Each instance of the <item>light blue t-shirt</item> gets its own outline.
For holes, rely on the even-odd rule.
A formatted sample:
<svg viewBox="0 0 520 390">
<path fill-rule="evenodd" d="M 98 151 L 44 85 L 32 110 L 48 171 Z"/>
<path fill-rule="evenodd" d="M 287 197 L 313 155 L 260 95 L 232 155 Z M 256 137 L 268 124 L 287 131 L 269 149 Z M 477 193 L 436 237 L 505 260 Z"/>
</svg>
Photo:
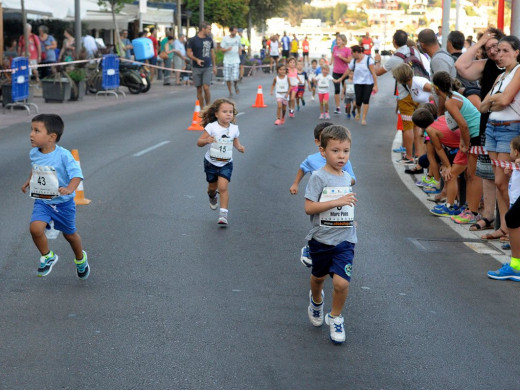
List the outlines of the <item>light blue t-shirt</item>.
<svg viewBox="0 0 520 390">
<path fill-rule="evenodd" d="M 310 155 L 301 163 L 300 167 L 305 174 L 312 173 L 325 166 L 326 160 L 318 151 L 317 153 Z M 356 180 L 350 160 L 349 160 L 345 166 L 343 167 L 343 171 L 347 172 L 352 178 L 356 183 Z"/>
<path fill-rule="evenodd" d="M 78 177 L 83 179 L 82 171 L 77 161 L 73 157 L 70 151 L 57 145 L 56 148 L 53 152 L 45 154 L 41 153 L 37 147 L 31 148 L 30 155 L 31 165 L 48 166 L 54 167 L 58 178 L 59 187 L 67 187 L 72 178 Z M 68 195 L 64 195 L 51 199 L 40 199 L 47 204 L 57 204 L 64 203 L 74 198 L 75 193 Z"/>
<path fill-rule="evenodd" d="M 357 243 L 356 226 L 340 228 L 336 227 L 320 226 L 320 214 L 315 214 L 310 216 L 312 227 L 305 239 L 307 240 L 314 239 L 323 244 L 335 246 L 346 240 L 351 243 Z M 327 172 L 322 168 L 312 174 L 306 187 L 305 198 L 315 202 L 319 202 L 322 192 L 325 187 L 349 187 L 351 182 L 351 176 L 346 172 L 341 175 L 334 175 Z"/>
</svg>

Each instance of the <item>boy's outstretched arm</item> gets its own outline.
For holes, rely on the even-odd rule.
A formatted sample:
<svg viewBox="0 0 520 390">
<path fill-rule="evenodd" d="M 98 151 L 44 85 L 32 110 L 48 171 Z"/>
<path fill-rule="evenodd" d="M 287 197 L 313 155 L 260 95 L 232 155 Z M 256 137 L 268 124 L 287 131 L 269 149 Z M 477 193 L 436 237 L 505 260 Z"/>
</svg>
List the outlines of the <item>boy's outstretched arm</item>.
<svg viewBox="0 0 520 390">
<path fill-rule="evenodd" d="M 290 188 L 290 193 L 294 195 L 298 193 L 298 190 L 299 184 L 305 175 L 305 174 L 301 168 L 298 169 L 298 170 L 294 181 Z"/>
<path fill-rule="evenodd" d="M 67 187 L 59 187 L 58 192 L 62 195 L 68 195 L 75 191 L 77 187 L 78 187 L 82 180 L 82 178 L 78 177 L 76 177 L 71 179 Z"/>
<path fill-rule="evenodd" d="M 306 214 L 311 215 L 318 214 L 336 207 L 348 206 L 352 206 L 356 204 L 357 200 L 355 197 L 355 193 L 350 193 L 337 199 L 325 202 L 315 202 L 305 198 L 305 210 Z"/>
</svg>

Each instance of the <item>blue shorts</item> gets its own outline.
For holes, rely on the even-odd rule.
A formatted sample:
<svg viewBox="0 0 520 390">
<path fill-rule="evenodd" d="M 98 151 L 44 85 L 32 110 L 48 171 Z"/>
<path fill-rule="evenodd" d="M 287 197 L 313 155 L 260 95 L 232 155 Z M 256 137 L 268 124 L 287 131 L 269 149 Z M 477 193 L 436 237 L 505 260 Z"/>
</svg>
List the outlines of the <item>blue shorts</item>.
<svg viewBox="0 0 520 390">
<path fill-rule="evenodd" d="M 520 123 L 511 123 L 506 126 L 501 124 L 503 121 L 488 120 L 485 132 L 486 136 L 485 145 L 485 150 L 498 153 L 510 153 L 510 146 L 511 140 L 520 134 Z"/>
<path fill-rule="evenodd" d="M 151 57 L 149 60 L 149 63 L 152 65 L 157 65 L 157 56 L 153 56 L 155 57 Z"/>
<path fill-rule="evenodd" d="M 350 282 L 354 255 L 355 244 L 345 241 L 342 242 L 336 246 L 323 244 L 313 239 L 308 242 L 312 264 L 312 275 L 319 278 L 328 275 L 332 276 L 335 274 L 345 279 Z"/>
<path fill-rule="evenodd" d="M 214 183 L 218 181 L 218 176 L 222 177 L 226 179 L 230 182 L 232 172 L 233 168 L 233 162 L 231 161 L 224 165 L 225 166 L 219 167 L 214 165 L 205 158 L 204 159 L 204 170 L 206 174 L 206 179 L 208 183 Z"/>
<path fill-rule="evenodd" d="M 76 213 L 76 207 L 73 199 L 66 202 L 54 205 L 45 204 L 41 199 L 36 199 L 34 203 L 33 214 L 32 212 L 31 223 L 35 221 L 42 221 L 49 224 L 51 220 L 54 221 L 54 229 L 61 231 L 65 234 L 74 234 L 76 231 L 75 221 Z"/>
</svg>

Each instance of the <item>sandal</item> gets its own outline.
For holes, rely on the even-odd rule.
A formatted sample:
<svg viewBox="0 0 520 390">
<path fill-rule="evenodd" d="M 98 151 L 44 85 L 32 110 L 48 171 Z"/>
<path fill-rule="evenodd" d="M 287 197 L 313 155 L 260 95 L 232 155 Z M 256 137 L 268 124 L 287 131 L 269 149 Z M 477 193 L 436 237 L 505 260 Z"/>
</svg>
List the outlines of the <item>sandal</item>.
<svg viewBox="0 0 520 390">
<path fill-rule="evenodd" d="M 501 237 L 500 238 L 500 242 L 503 243 L 509 243 L 509 235 L 506 233 L 507 234 Z"/>
<path fill-rule="evenodd" d="M 482 219 L 475 223 L 470 226 L 469 230 L 472 231 L 477 231 L 484 230 L 493 229 L 493 227 L 494 219 L 490 220 L 486 218 L 483 217 Z M 480 222 L 482 221 L 485 223 L 483 227 L 479 222 Z"/>
<path fill-rule="evenodd" d="M 499 239 L 502 237 L 506 236 L 507 234 L 501 227 L 500 229 L 493 232 L 482 235 L 481 238 L 483 240 L 492 240 Z"/>
</svg>

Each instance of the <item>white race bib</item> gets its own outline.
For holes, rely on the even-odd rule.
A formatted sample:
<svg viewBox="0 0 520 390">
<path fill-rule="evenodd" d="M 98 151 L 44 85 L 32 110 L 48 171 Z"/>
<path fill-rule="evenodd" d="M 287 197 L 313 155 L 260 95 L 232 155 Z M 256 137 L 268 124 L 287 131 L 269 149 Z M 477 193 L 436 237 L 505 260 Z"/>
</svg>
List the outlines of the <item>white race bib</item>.
<svg viewBox="0 0 520 390">
<path fill-rule="evenodd" d="M 210 159 L 217 161 L 229 161 L 232 159 L 233 145 L 233 139 L 229 138 L 218 138 L 215 142 L 211 144 L 210 151 Z"/>
<path fill-rule="evenodd" d="M 349 94 L 354 94 L 355 92 L 354 85 L 351 81 L 347 81 L 345 85 L 346 85 L 346 93 Z"/>
<path fill-rule="evenodd" d="M 341 228 L 354 226 L 354 206 L 342 206 L 340 207 L 336 207 L 327 211 L 320 213 L 320 226 Z M 352 192 L 352 187 L 325 187 L 320 198 L 320 202 L 335 200 Z"/>
<path fill-rule="evenodd" d="M 363 44 L 363 48 L 366 50 L 369 50 L 370 49 L 370 45 L 368 44 Z"/>
<path fill-rule="evenodd" d="M 450 113 L 447 110 L 445 113 L 445 117 L 448 128 L 452 131 L 454 131 L 458 129 L 459 127 L 457 123 Z"/>
<path fill-rule="evenodd" d="M 36 199 L 51 199 L 56 197 L 60 195 L 58 190 L 59 186 L 58 178 L 54 167 L 50 166 L 44 166 L 34 165 L 32 170 L 32 174 L 30 182 L 30 197 Z"/>
</svg>

